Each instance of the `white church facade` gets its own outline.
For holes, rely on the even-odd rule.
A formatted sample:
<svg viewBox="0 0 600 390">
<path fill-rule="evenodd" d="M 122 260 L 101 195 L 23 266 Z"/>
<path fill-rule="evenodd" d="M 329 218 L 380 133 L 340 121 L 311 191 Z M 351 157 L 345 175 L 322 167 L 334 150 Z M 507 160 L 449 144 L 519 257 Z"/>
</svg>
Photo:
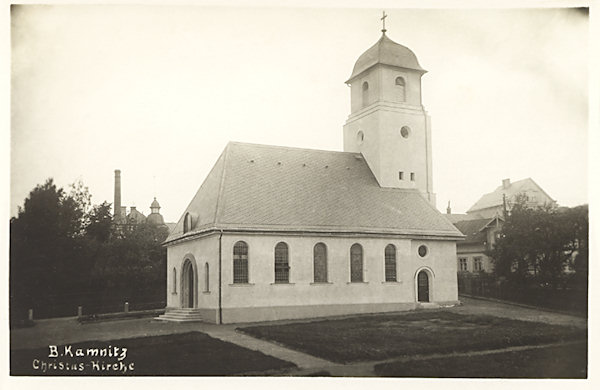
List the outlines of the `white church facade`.
<svg viewBox="0 0 600 390">
<path fill-rule="evenodd" d="M 344 152 L 326 151 L 230 142 L 221 155 L 167 239 L 167 307 L 163 320 L 201 320 L 218 323 L 230 323 L 405 310 L 423 306 L 457 303 L 456 242 L 464 237 L 435 207 L 431 163 L 431 134 L 429 118 L 421 103 L 421 76 L 425 73 L 411 50 L 390 40 L 383 29 L 382 38 L 359 58 L 347 83 L 351 88 L 351 113 L 343 129 Z"/>
</svg>

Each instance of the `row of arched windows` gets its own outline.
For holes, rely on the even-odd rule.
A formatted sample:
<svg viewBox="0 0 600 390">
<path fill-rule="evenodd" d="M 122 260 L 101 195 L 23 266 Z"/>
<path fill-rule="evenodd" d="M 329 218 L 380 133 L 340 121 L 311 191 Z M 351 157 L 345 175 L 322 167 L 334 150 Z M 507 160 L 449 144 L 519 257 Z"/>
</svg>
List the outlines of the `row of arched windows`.
<svg viewBox="0 0 600 390">
<path fill-rule="evenodd" d="M 248 244 L 243 241 L 237 241 L 233 248 L 233 284 L 244 284 L 249 282 L 248 271 Z M 280 242 L 275 246 L 274 253 L 274 283 L 289 283 L 289 278 L 290 270 L 288 245 L 284 242 Z M 328 283 L 328 270 L 327 247 L 324 243 L 317 243 L 313 249 L 313 257 L 314 283 Z M 350 247 L 350 282 L 357 283 L 364 282 L 363 249 L 360 244 L 356 243 Z M 385 247 L 384 255 L 385 269 L 385 282 L 396 282 L 396 248 L 392 243 Z"/>
<path fill-rule="evenodd" d="M 396 89 L 395 94 L 401 103 L 406 100 L 406 83 L 403 77 L 398 76 L 395 80 L 395 87 Z M 369 98 L 369 83 L 365 80 L 362 85 L 362 101 L 363 107 L 367 106 L 370 103 Z"/>
</svg>

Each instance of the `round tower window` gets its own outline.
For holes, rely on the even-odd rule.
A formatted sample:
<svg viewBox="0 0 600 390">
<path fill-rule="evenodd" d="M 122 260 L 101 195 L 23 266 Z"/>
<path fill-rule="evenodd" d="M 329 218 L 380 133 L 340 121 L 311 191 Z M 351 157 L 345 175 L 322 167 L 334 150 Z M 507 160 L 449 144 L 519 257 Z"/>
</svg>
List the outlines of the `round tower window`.
<svg viewBox="0 0 600 390">
<path fill-rule="evenodd" d="M 423 245 L 420 245 L 418 248 L 418 255 L 423 258 L 423 257 L 427 256 L 428 252 L 428 250 L 427 246 Z"/>
<path fill-rule="evenodd" d="M 362 144 L 364 140 L 364 135 L 363 131 L 359 131 L 357 134 L 357 140 L 358 144 Z"/>
<path fill-rule="evenodd" d="M 404 138 L 408 138 L 410 134 L 410 128 L 407 126 L 403 126 L 400 131 L 401 136 Z"/>
</svg>

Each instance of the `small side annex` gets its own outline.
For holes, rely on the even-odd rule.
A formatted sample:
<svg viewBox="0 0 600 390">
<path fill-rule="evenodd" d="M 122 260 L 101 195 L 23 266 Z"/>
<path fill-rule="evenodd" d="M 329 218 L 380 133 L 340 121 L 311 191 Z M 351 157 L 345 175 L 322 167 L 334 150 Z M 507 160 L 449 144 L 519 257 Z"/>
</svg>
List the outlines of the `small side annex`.
<svg viewBox="0 0 600 390">
<path fill-rule="evenodd" d="M 166 241 L 167 251 L 167 313 L 181 311 L 210 322 L 229 323 L 316 317 L 343 314 L 379 312 L 412 309 L 424 303 L 451 304 L 457 302 L 456 242 L 464 237 L 417 189 L 386 188 L 381 187 L 361 154 L 237 143 L 229 143 Z"/>
</svg>

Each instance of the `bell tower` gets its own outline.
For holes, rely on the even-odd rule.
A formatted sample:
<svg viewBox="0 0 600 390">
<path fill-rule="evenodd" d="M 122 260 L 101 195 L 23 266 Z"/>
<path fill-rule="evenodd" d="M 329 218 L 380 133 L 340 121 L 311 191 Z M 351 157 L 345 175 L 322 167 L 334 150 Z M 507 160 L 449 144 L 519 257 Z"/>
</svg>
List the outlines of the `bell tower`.
<svg viewBox="0 0 600 390">
<path fill-rule="evenodd" d="M 344 126 L 344 151 L 361 153 L 372 171 L 381 187 L 409 189 L 417 189 L 435 208 L 435 197 L 432 184 L 430 118 L 422 105 L 421 96 L 421 76 L 427 72 L 419 64 L 415 54 L 409 49 L 388 39 L 384 26 L 382 36 L 377 43 L 360 56 L 355 65 L 351 77 L 345 82 L 350 86 L 351 96 L 351 112 Z"/>
</svg>

